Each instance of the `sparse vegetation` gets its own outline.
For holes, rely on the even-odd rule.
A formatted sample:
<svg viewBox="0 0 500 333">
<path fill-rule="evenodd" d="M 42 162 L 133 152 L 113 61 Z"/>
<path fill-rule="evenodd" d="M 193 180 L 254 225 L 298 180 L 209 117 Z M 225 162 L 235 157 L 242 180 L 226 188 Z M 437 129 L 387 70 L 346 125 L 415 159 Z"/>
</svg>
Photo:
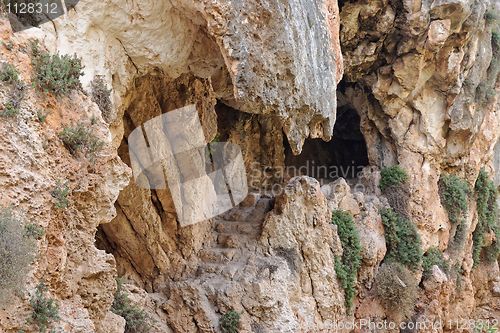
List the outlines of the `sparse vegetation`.
<svg viewBox="0 0 500 333">
<path fill-rule="evenodd" d="M 10 40 L 6 41 L 2 41 L 1 44 L 4 45 L 4 46 L 8 51 L 12 51 L 14 47 L 14 45 L 12 41 Z"/>
<path fill-rule="evenodd" d="M 32 51 L 35 74 L 34 81 L 37 87 L 42 90 L 52 92 L 57 95 L 63 95 L 68 94 L 71 90 L 80 88 L 81 86 L 79 78 L 82 74 L 82 69 L 81 60 L 75 56 L 61 55 L 57 54 L 53 55 L 40 51 L 37 43 L 32 43 Z"/>
<path fill-rule="evenodd" d="M 495 48 L 496 47 L 498 49 L 493 51 L 497 51 L 500 46 L 500 31 L 493 31 L 492 34 L 492 42 Z"/>
<path fill-rule="evenodd" d="M 63 182 L 59 181 L 56 184 L 55 188 L 50 192 L 51 196 L 55 199 L 55 206 L 59 209 L 64 209 L 68 207 L 69 205 L 69 201 L 68 196 L 70 193 L 70 189 L 67 182 Z"/>
<path fill-rule="evenodd" d="M 390 262 L 396 261 L 404 265 L 413 270 L 416 270 L 420 268 L 422 261 L 422 253 L 420 237 L 414 224 L 408 219 L 397 214 L 391 209 L 383 209 L 381 212 L 382 220 L 384 227 L 385 237 L 387 248 L 386 260 Z"/>
<path fill-rule="evenodd" d="M 486 11 L 486 12 L 484 16 L 486 23 L 491 25 L 497 23 L 499 19 L 499 15 L 498 14 L 494 9 Z"/>
<path fill-rule="evenodd" d="M 9 63 L 4 63 L 1 68 L 0 71 L 0 81 L 6 82 L 9 83 L 15 83 L 19 81 L 19 73 L 16 68 L 16 67 Z"/>
<path fill-rule="evenodd" d="M 484 237 L 485 233 L 491 232 L 495 234 L 495 239 L 492 245 L 485 249 L 485 256 L 488 261 L 496 261 L 500 252 L 500 228 L 498 218 L 497 191 L 494 183 L 490 180 L 488 175 L 483 168 L 480 172 L 475 184 L 476 201 L 478 216 L 478 222 L 476 228 L 473 233 L 473 254 L 474 266 L 476 266 L 480 263 L 481 255 L 484 245 Z"/>
<path fill-rule="evenodd" d="M 439 191 L 441 202 L 448 213 L 449 220 L 453 223 L 458 223 L 462 218 L 466 216 L 468 208 L 468 197 L 470 190 L 468 183 L 464 180 L 455 175 L 442 175 L 439 182 Z"/>
<path fill-rule="evenodd" d="M 44 228 L 38 225 L 31 223 L 29 223 L 25 225 L 24 237 L 32 238 L 38 240 L 42 238 L 44 236 L 45 232 Z"/>
<path fill-rule="evenodd" d="M 222 332 L 223 333 L 238 333 L 240 314 L 234 310 L 230 310 L 221 316 L 219 323 L 220 328 Z"/>
<path fill-rule="evenodd" d="M 91 83 L 91 87 L 92 99 L 98 106 L 101 111 L 103 119 L 109 124 L 112 120 L 112 104 L 110 96 L 111 96 L 111 89 L 107 88 L 102 76 L 96 76 Z"/>
<path fill-rule="evenodd" d="M 407 184 L 404 183 L 400 185 L 395 185 L 388 187 L 384 190 L 384 194 L 387 199 L 390 206 L 395 212 L 402 216 L 406 218 L 410 218 L 409 210 L 410 192 Z"/>
<path fill-rule="evenodd" d="M 51 324 L 59 320 L 59 310 L 58 306 L 54 300 L 49 298 L 46 296 L 47 288 L 43 282 L 37 285 L 35 292 L 30 301 L 32 308 L 32 314 L 31 318 L 34 323 L 38 326 L 40 333 L 45 333 Z"/>
<path fill-rule="evenodd" d="M 37 112 L 37 119 L 40 123 L 44 123 L 45 122 L 48 115 L 46 112 L 43 112 L 39 110 Z"/>
<path fill-rule="evenodd" d="M 34 257 L 35 244 L 30 238 L 24 237 L 24 232 L 21 220 L 14 215 L 13 211 L 9 208 L 4 208 L 0 207 L 0 303 L 5 302 L 12 291 L 23 284 L 30 265 Z"/>
<path fill-rule="evenodd" d="M 392 186 L 400 185 L 408 181 L 408 176 L 407 172 L 403 168 L 398 165 L 389 167 L 383 168 L 381 172 L 381 177 L 379 185 L 380 189 L 383 191 Z"/>
<path fill-rule="evenodd" d="M 454 253 L 461 252 L 463 249 L 467 238 L 468 226 L 467 222 L 465 218 L 464 218 L 460 220 L 461 221 L 457 224 L 453 238 L 450 242 L 449 247 Z"/>
<path fill-rule="evenodd" d="M 375 291 L 382 304 L 386 309 L 403 317 L 402 319 L 408 319 L 413 313 L 417 297 L 418 283 L 412 273 L 402 265 L 392 262 L 394 263 L 384 263 L 380 268 L 375 278 Z"/>
<path fill-rule="evenodd" d="M 121 279 L 117 279 L 117 289 L 113 303 L 111 308 L 112 312 L 124 318 L 126 322 L 125 333 L 146 333 L 150 331 L 151 326 L 150 319 L 142 309 L 132 303 L 129 298 L 127 293 L 123 289 L 123 282 Z"/>
<path fill-rule="evenodd" d="M 426 252 L 424 256 L 422 265 L 425 276 L 429 276 L 432 271 L 432 266 L 437 265 L 444 273 L 448 274 L 449 270 L 449 266 L 443 256 L 442 252 L 436 247 L 432 247 Z"/>
<path fill-rule="evenodd" d="M 13 101 L 8 101 L 4 107 L 4 111 L 1 113 L 0 112 L 0 116 L 7 117 L 14 117 L 18 115 L 20 111 L 21 110 L 17 107 L 15 105 Z"/>
<path fill-rule="evenodd" d="M 58 134 L 60 138 L 68 149 L 71 154 L 75 155 L 79 152 L 83 152 L 85 156 L 90 157 L 92 160 L 98 152 L 103 148 L 104 142 L 99 139 L 95 136 L 91 130 L 86 127 L 81 123 L 79 123 L 73 127 L 65 127 L 61 133 Z"/>
<path fill-rule="evenodd" d="M 348 212 L 337 210 L 333 212 L 332 221 L 337 227 L 337 232 L 341 241 L 343 252 L 341 258 L 335 258 L 335 269 L 337 276 L 340 281 L 345 293 L 345 304 L 347 309 L 350 310 L 357 290 L 355 288 L 357 276 L 361 263 L 361 247 L 358 232 L 352 217 Z"/>
<path fill-rule="evenodd" d="M 0 116 L 9 117 L 14 117 L 19 114 L 22 101 L 24 98 L 25 89 L 25 85 L 21 82 L 17 80 L 14 85 L 10 94 L 10 98 L 4 106 L 4 111 L 0 113 Z"/>
</svg>

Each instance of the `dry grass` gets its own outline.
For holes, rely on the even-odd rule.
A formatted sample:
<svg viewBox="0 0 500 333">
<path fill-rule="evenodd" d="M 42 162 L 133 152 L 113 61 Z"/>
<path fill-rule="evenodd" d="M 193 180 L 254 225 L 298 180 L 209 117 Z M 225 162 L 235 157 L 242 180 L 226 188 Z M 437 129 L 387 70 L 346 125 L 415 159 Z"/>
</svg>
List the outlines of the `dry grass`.
<svg viewBox="0 0 500 333">
<path fill-rule="evenodd" d="M 401 320 L 410 318 L 414 312 L 414 307 L 416 302 L 418 289 L 418 283 L 412 273 L 403 266 L 397 263 L 385 263 L 380 268 L 375 279 L 375 292 L 385 309 L 389 311 L 395 315 L 399 315 Z"/>
</svg>

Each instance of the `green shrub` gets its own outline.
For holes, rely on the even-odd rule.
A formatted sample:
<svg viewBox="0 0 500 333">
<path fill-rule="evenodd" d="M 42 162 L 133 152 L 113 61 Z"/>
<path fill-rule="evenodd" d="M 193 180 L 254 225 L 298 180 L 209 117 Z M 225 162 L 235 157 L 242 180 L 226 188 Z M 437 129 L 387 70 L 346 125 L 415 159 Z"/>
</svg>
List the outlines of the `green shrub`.
<svg viewBox="0 0 500 333">
<path fill-rule="evenodd" d="M 42 53 L 42 50 L 41 52 L 40 47 L 39 41 L 35 39 L 31 39 L 30 42 L 31 56 L 34 62 Z"/>
<path fill-rule="evenodd" d="M 47 288 L 43 282 L 37 285 L 35 292 L 30 301 L 32 308 L 32 314 L 31 318 L 38 327 L 40 333 L 45 333 L 49 327 L 51 323 L 58 321 L 60 319 L 59 314 L 59 310 L 58 306 L 53 299 L 51 299 L 46 296 Z"/>
<path fill-rule="evenodd" d="M 418 284 L 412 272 L 411 272 L 403 266 L 397 263 L 384 263 L 380 268 L 375 278 L 375 292 L 381 303 L 385 309 L 399 315 L 404 319 L 408 319 L 412 316 L 417 297 L 418 288 Z"/>
<path fill-rule="evenodd" d="M 87 128 L 84 124 L 80 123 L 73 127 L 65 127 L 61 133 L 58 134 L 60 138 L 68 149 L 71 154 L 75 155 L 79 152 L 83 152 L 85 156 L 90 157 L 92 160 L 98 152 L 104 147 L 104 143 L 95 136 L 91 130 Z"/>
<path fill-rule="evenodd" d="M 451 268 L 450 272 L 451 278 L 451 280 L 455 282 L 456 289 L 460 294 L 463 290 L 463 278 L 464 270 L 461 263 L 455 263 Z"/>
<path fill-rule="evenodd" d="M 345 293 L 345 304 L 347 309 L 350 310 L 356 293 L 355 287 L 357 276 L 361 263 L 361 247 L 359 237 L 359 235 L 352 217 L 349 213 L 337 210 L 333 212 L 332 221 L 337 227 L 337 232 L 341 242 L 343 251 L 341 258 L 335 258 L 335 269 L 337 276 L 340 281 Z"/>
<path fill-rule="evenodd" d="M 422 262 L 422 253 L 420 237 L 414 224 L 408 219 L 397 214 L 391 209 L 383 209 L 381 212 L 382 221 L 384 226 L 384 230 L 387 249 L 386 259 L 389 261 L 395 261 L 404 265 L 413 270 L 419 269 Z"/>
<path fill-rule="evenodd" d="M 439 191 L 441 202 L 448 213 L 449 220 L 453 223 L 457 223 L 462 217 L 466 216 L 468 208 L 468 195 L 470 192 L 469 184 L 464 180 L 455 175 L 442 175 L 439 182 Z"/>
<path fill-rule="evenodd" d="M 47 53 L 42 52 L 36 47 L 36 55 L 33 60 L 34 60 L 35 77 L 34 80 L 35 84 L 42 90 L 52 92 L 57 95 L 63 95 L 68 94 L 71 90 L 81 88 L 79 77 L 83 75 L 82 70 L 81 60 L 75 56 L 72 57 L 67 55 L 50 55 Z M 35 54 L 35 53 L 32 45 L 32 53 Z"/>
<path fill-rule="evenodd" d="M 44 236 L 45 232 L 44 228 L 38 225 L 31 223 L 29 223 L 25 225 L 24 237 L 32 238 L 38 240 L 39 240 Z"/>
<path fill-rule="evenodd" d="M 485 13 L 484 17 L 487 24 L 494 24 L 499 21 L 499 17 L 495 10 L 489 10 Z"/>
<path fill-rule="evenodd" d="M 50 193 L 52 197 L 56 200 L 55 205 L 58 209 L 64 209 L 68 207 L 69 205 L 69 201 L 68 196 L 70 193 L 70 189 L 67 182 L 63 183 L 61 181 L 57 181 L 56 186 Z"/>
<path fill-rule="evenodd" d="M 406 218 L 410 218 L 409 210 L 410 192 L 407 184 L 403 184 L 399 185 L 393 185 L 388 187 L 384 190 L 384 194 L 387 199 L 390 206 L 395 212 L 402 216 Z"/>
<path fill-rule="evenodd" d="M 422 267 L 423 267 L 424 275 L 429 276 L 432 271 L 432 266 L 436 265 L 444 272 L 447 274 L 449 271 L 449 266 L 443 256 L 442 252 L 436 247 L 432 247 L 426 252 L 423 258 Z"/>
<path fill-rule="evenodd" d="M 219 323 L 220 328 L 222 332 L 223 333 L 238 333 L 239 322 L 240 318 L 240 314 L 234 310 L 230 310 L 221 316 Z"/>
<path fill-rule="evenodd" d="M 98 106 L 101 111 L 103 119 L 109 124 L 112 120 L 112 104 L 110 96 L 112 90 L 107 88 L 102 76 L 96 76 L 91 83 L 91 87 L 92 99 Z"/>
<path fill-rule="evenodd" d="M 398 165 L 395 166 L 383 168 L 381 172 L 381 177 L 379 185 L 380 189 L 384 191 L 391 186 L 400 185 L 407 182 L 409 178 L 407 172 L 402 168 Z"/>
<path fill-rule="evenodd" d="M 12 51 L 14 47 L 14 43 L 10 40 L 6 41 L 1 41 L 0 44 L 4 45 L 4 46 L 8 51 Z"/>
<path fill-rule="evenodd" d="M 473 233 L 473 254 L 474 266 L 480 263 L 481 255 L 484 245 L 484 237 L 485 233 L 492 232 L 495 234 L 496 238 L 492 245 L 485 249 L 485 255 L 487 260 L 491 262 L 497 260 L 500 250 L 500 228 L 498 218 L 497 191 L 494 182 L 490 180 L 488 175 L 484 169 L 482 169 L 479 174 L 475 184 L 476 201 L 478 218 L 477 226 Z"/>
<path fill-rule="evenodd" d="M 19 73 L 16 68 L 16 67 L 11 64 L 7 63 L 4 63 L 0 70 L 0 81 L 11 83 L 14 83 L 19 81 Z"/>
<path fill-rule="evenodd" d="M 44 123 L 45 122 L 48 115 L 48 113 L 43 112 L 39 110 L 37 112 L 37 119 L 40 123 Z"/>
<path fill-rule="evenodd" d="M 18 115 L 20 111 L 21 104 L 24 98 L 25 90 L 25 86 L 22 82 L 18 81 L 13 85 L 8 102 L 4 105 L 4 111 L 0 115 L 1 116 L 10 117 L 14 117 Z"/>
<path fill-rule="evenodd" d="M 492 41 L 493 47 L 496 47 L 496 50 L 493 50 L 498 52 L 498 50 L 500 47 L 500 31 L 493 31 L 492 34 Z"/>
<path fill-rule="evenodd" d="M 449 244 L 449 248 L 455 253 L 457 252 L 461 252 L 463 250 L 466 240 L 467 240 L 468 226 L 467 222 L 465 218 L 462 218 L 456 226 L 455 232 L 452 239 Z"/>
<path fill-rule="evenodd" d="M 21 220 L 15 216 L 10 208 L 4 208 L 0 207 L 0 303 L 5 302 L 13 290 L 23 285 L 26 275 L 29 271 L 29 267 L 34 258 L 35 246 L 34 242 L 30 239 L 24 236 L 24 232 Z"/>
<path fill-rule="evenodd" d="M 123 289 L 123 282 L 121 279 L 117 279 L 117 288 L 111 310 L 114 313 L 124 318 L 126 322 L 125 333 L 145 333 L 149 332 L 151 328 L 150 319 L 142 309 L 135 305 L 131 303 L 127 293 Z"/>
<path fill-rule="evenodd" d="M 7 117 L 14 117 L 18 115 L 20 111 L 21 110 L 17 107 L 15 105 L 13 101 L 10 101 L 6 103 L 4 111 L 1 114 L 0 112 L 0 116 Z"/>
</svg>

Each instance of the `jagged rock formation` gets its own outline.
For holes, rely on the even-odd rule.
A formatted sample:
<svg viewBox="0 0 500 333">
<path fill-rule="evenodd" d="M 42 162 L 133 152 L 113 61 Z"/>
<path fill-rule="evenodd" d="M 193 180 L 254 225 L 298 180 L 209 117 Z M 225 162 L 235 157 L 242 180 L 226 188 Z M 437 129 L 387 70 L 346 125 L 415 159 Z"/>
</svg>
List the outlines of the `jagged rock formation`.
<svg viewBox="0 0 500 333">
<path fill-rule="evenodd" d="M 306 0 L 296 0 L 284 4 L 274 1 L 262 3 L 231 1 L 135 1 L 125 5 L 118 1 L 106 1 L 96 5 L 93 1 L 78 2 L 78 8 L 67 17 L 54 22 L 54 39 L 48 37 L 46 42 L 55 49 L 65 52 L 78 52 L 88 69 L 83 80 L 89 82 L 95 74 L 104 74 L 113 85 L 119 118 L 127 106 L 126 93 L 135 78 L 159 69 L 173 81 L 183 73 L 191 73 L 198 77 L 211 80 L 213 91 L 217 98 L 242 111 L 259 114 L 273 114 L 286 134 L 295 151 L 299 152 L 305 138 L 312 137 L 330 138 L 335 120 L 336 98 L 336 85 L 342 75 L 342 60 L 338 36 L 339 23 L 337 2 L 328 0 L 317 2 Z M 84 35 L 94 37 L 80 38 Z"/>
<path fill-rule="evenodd" d="M 390 205 L 378 187 L 381 168 L 399 163 L 409 173 L 407 217 L 417 226 L 424 251 L 436 246 L 458 269 L 451 274 L 434 265 L 428 274 L 412 273 L 420 283 L 412 322 L 442 321 L 436 332 L 456 332 L 453 320 L 500 319 L 500 278 L 498 260 L 473 268 L 472 234 L 479 218 L 475 202 L 471 197 L 465 217 L 464 246 L 457 254 L 449 248 L 457 227 L 450 222 L 439 195 L 439 179 L 445 172 L 460 175 L 472 188 L 482 166 L 499 181 L 500 114 L 498 106 L 499 45 L 495 45 L 495 24 L 487 14 L 499 9 L 497 3 L 477 0 L 393 1 L 339 1 L 294 0 L 290 1 L 183 0 L 157 1 L 82 0 L 66 15 L 43 26 L 12 35 L 6 19 L 0 19 L 0 36 L 13 44 L 0 46 L 1 60 L 15 63 L 24 81 L 30 82 L 31 66 L 28 38 L 37 38 L 53 52 L 76 53 L 85 65 L 82 81 L 86 90 L 95 75 L 102 75 L 112 91 L 113 110 L 110 124 L 105 124 L 95 103 L 79 91 L 61 99 L 29 90 L 17 119 L 0 118 L 0 205 L 13 205 L 47 231 L 38 244 L 37 258 L 22 296 L 16 296 L 16 306 L 2 305 L 0 312 L 0 332 L 36 331 L 26 320 L 30 315 L 29 299 L 37 282 L 45 279 L 51 296 L 60 304 L 60 328 L 67 332 L 123 333 L 126 322 L 110 311 L 115 289 L 114 277 L 124 277 L 131 302 L 143 308 L 152 320 L 151 332 L 218 332 L 221 315 L 234 308 L 240 315 L 240 332 L 337 332 L 336 323 L 360 319 L 379 321 L 396 317 L 383 306 L 374 289 L 375 278 L 388 251 L 380 211 Z M 220 217 L 185 227 L 178 223 L 173 199 L 167 189 L 145 190 L 131 180 L 128 135 L 146 121 L 187 104 L 196 104 L 206 140 L 226 141 L 240 145 L 252 193 L 242 204 Z M 353 310 L 346 309 L 344 292 L 334 262 L 343 252 L 336 226 L 331 223 L 332 210 L 349 211 L 359 232 L 361 267 L 357 275 Z M 343 165 L 352 158 L 363 172 L 347 179 L 290 178 L 302 172 L 287 172 L 287 163 L 324 154 L 339 155 Z M 106 144 L 94 164 L 71 156 L 56 136 L 65 125 L 83 120 Z M 56 210 L 50 190 L 64 178 L 72 191 L 70 210 Z M 334 124 L 338 117 L 338 138 L 355 139 L 356 147 L 336 151 Z M 331 139 L 333 130 L 333 145 L 303 144 L 309 138 Z M 0 110 L 4 109 L 8 98 L 6 84 L 0 83 Z M 38 108 L 50 111 L 45 124 L 35 123 Z M 294 159 L 289 153 L 299 153 L 304 146 L 315 148 Z M 318 158 L 319 165 L 334 163 L 336 159 Z"/>
</svg>

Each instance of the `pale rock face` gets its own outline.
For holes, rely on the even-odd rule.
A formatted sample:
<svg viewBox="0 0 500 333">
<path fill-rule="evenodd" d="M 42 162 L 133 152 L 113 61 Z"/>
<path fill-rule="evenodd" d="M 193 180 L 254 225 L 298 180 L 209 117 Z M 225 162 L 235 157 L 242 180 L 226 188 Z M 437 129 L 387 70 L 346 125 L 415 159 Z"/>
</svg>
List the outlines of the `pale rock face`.
<svg viewBox="0 0 500 333">
<path fill-rule="evenodd" d="M 43 27 L 47 31 L 46 42 L 55 50 L 65 53 L 79 53 L 86 68 L 83 80 L 86 84 L 97 74 L 105 75 L 115 91 L 114 102 L 120 111 L 127 105 L 125 94 L 135 77 L 160 69 L 172 79 L 189 72 L 202 78 L 211 78 L 217 98 L 244 112 L 274 115 L 286 134 L 295 152 L 300 152 L 304 139 L 310 136 L 329 139 L 332 134 L 336 111 L 336 85 L 342 75 L 342 59 L 338 37 L 339 25 L 338 7 L 336 1 L 326 0 L 318 2 L 307 0 L 295 0 L 285 5 L 275 0 L 263 2 L 225 0 L 216 2 L 180 0 L 172 1 L 156 1 L 142 0 L 125 3 L 113 0 L 95 2 L 84 0 L 78 3 L 75 11 Z"/>
<path fill-rule="evenodd" d="M 339 246 L 340 242 L 330 222 L 331 218 L 331 213 L 327 208 L 326 200 L 320 189 L 319 184 L 315 179 L 307 177 L 298 177 L 292 179 L 284 189 L 284 194 L 277 198 L 273 213 L 266 219 L 261 238 L 262 243 L 269 247 L 268 251 L 272 253 L 280 248 L 298 254 L 297 263 L 298 272 L 293 277 L 292 282 L 297 287 L 296 292 L 291 298 L 298 303 L 294 304 L 295 311 L 299 310 L 312 317 L 299 318 L 307 324 L 316 326 L 321 323 L 314 323 L 312 315 L 316 310 L 324 325 L 328 325 L 339 315 L 344 314 L 343 301 L 333 265 L 326 264 L 334 261 L 334 254 L 339 252 Z"/>
</svg>

